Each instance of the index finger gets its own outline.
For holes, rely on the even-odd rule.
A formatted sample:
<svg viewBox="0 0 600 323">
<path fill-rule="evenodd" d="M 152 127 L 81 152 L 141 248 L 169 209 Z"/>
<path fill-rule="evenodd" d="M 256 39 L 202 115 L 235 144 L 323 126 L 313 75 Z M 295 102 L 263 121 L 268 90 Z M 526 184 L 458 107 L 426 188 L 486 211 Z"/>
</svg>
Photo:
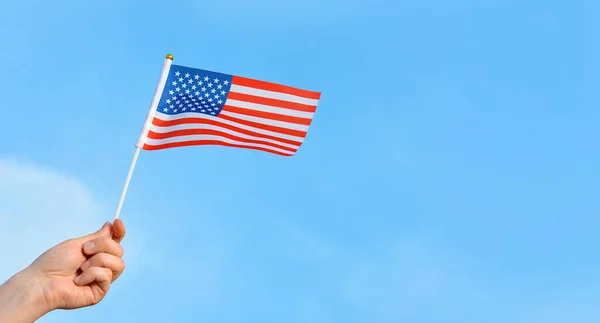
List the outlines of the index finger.
<svg viewBox="0 0 600 323">
<path fill-rule="evenodd" d="M 126 234 L 126 230 L 122 220 L 118 219 L 116 219 L 113 224 L 113 228 L 112 239 L 118 243 L 122 241 Z"/>
</svg>

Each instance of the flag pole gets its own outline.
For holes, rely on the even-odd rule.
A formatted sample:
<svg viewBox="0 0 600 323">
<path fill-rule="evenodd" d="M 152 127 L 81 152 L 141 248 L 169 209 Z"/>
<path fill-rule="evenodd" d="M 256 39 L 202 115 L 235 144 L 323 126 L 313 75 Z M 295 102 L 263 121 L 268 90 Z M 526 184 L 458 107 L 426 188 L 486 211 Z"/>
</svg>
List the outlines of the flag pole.
<svg viewBox="0 0 600 323">
<path fill-rule="evenodd" d="M 113 221 L 119 218 L 119 217 L 125 198 L 138 157 L 146 139 L 149 130 L 156 110 L 164 89 L 173 59 L 173 55 L 167 53 L 165 59 L 160 77 L 142 129 L 139 137 L 135 146 L 135 152 L 129 168 L 127 176 L 120 197 L 115 213 Z"/>
</svg>

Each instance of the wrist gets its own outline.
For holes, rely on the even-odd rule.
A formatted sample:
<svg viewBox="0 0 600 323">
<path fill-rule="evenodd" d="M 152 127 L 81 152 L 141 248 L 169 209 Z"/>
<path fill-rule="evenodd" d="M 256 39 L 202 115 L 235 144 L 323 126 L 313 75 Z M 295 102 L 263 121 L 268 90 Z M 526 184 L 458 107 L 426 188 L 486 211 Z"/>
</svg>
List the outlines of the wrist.
<svg viewBox="0 0 600 323">
<path fill-rule="evenodd" d="M 21 323 L 26 323 L 33 322 L 52 310 L 52 307 L 47 300 L 44 291 L 41 275 L 37 275 L 34 270 L 28 268 L 11 277 L 7 282 L 0 286 L 0 323 L 10 322 Z"/>
</svg>

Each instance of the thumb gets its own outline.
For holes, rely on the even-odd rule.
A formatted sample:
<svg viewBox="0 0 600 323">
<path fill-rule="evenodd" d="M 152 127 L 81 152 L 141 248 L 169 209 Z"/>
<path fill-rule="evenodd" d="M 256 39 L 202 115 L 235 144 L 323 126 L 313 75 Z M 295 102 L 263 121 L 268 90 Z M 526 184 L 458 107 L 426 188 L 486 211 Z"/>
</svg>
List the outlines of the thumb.
<svg viewBox="0 0 600 323">
<path fill-rule="evenodd" d="M 91 234 L 79 238 L 79 240 L 86 241 L 102 237 L 110 237 L 112 232 L 112 225 L 111 223 L 107 221 L 99 230 Z"/>
</svg>

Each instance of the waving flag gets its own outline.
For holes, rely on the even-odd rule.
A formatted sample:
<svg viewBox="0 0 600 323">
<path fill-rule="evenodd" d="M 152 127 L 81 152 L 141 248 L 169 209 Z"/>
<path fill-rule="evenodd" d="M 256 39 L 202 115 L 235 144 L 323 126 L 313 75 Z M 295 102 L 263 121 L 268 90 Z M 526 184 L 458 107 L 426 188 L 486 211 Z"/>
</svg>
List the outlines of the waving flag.
<svg viewBox="0 0 600 323">
<path fill-rule="evenodd" d="M 145 150 L 157 150 L 184 146 L 205 145 L 218 145 L 259 150 L 285 156 L 293 156 L 304 140 L 314 115 L 320 97 L 320 93 L 248 78 L 182 66 L 169 64 L 167 77 L 161 79 L 155 98 L 160 98 L 155 107 L 151 107 L 146 126 L 137 146 Z"/>
<path fill-rule="evenodd" d="M 114 219 L 118 219 L 141 150 L 158 150 L 177 147 L 201 145 L 217 145 L 258 150 L 284 156 L 293 156 L 302 144 L 312 121 L 320 97 L 320 93 L 248 78 L 172 64 L 173 56 L 169 53 L 165 59 L 161 75 L 141 132 L 136 143 L 136 147 L 115 213 Z"/>
</svg>

